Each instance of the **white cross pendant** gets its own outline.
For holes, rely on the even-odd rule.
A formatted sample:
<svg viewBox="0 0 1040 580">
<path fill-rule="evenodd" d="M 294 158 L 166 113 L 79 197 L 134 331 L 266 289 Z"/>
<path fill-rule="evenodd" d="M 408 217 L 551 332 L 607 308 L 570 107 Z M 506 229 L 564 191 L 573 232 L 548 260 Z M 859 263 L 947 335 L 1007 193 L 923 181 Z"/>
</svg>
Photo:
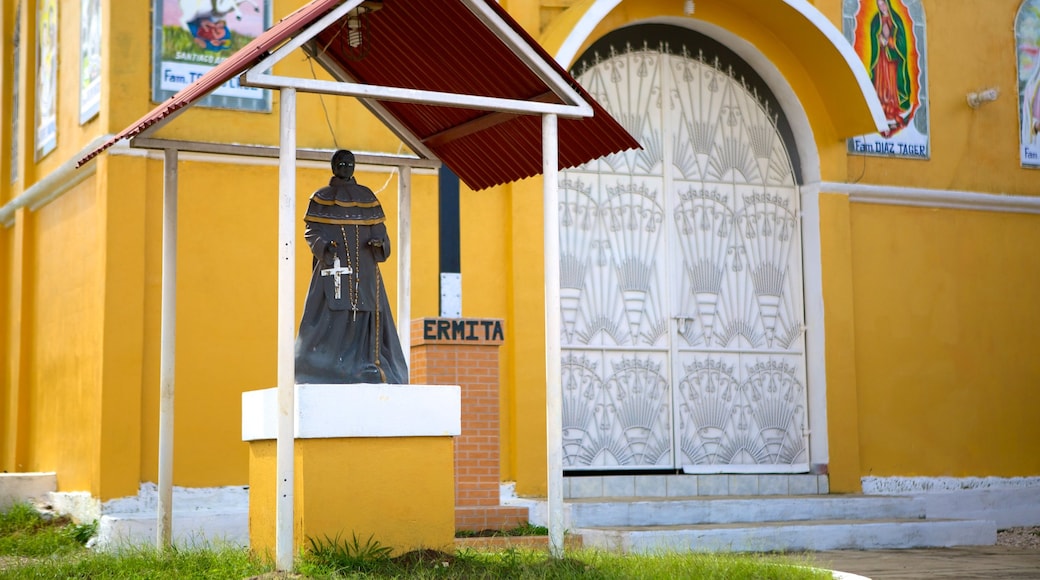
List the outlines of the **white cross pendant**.
<svg viewBox="0 0 1040 580">
<path fill-rule="evenodd" d="M 341 263 L 337 254 L 334 258 L 333 267 L 320 270 L 321 276 L 333 276 L 335 292 L 335 299 L 341 299 L 341 293 L 342 283 L 341 276 L 345 274 L 348 275 L 353 273 L 352 267 L 341 267 Z"/>
</svg>

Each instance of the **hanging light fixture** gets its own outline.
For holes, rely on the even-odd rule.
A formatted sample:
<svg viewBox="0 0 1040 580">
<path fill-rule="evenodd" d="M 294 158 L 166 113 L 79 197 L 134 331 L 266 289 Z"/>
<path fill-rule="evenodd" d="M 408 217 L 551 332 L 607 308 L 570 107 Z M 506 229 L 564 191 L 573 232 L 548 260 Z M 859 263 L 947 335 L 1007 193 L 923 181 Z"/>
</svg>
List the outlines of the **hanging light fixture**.
<svg viewBox="0 0 1040 580">
<path fill-rule="evenodd" d="M 367 0 L 346 15 L 346 32 L 345 39 L 340 40 L 340 47 L 345 57 L 351 60 L 360 60 L 366 56 L 371 49 L 371 40 L 370 17 L 372 13 L 382 8 L 383 4 L 382 0 Z"/>
<path fill-rule="evenodd" d="M 695 11 L 695 7 L 694 0 L 684 0 L 684 14 L 687 16 L 692 16 Z"/>
</svg>

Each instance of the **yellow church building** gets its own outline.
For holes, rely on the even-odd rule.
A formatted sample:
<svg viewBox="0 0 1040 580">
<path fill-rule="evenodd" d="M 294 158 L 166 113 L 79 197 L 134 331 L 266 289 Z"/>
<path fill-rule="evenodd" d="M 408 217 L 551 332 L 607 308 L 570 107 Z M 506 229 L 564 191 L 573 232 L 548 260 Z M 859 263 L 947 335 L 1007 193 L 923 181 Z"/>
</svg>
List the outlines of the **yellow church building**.
<svg viewBox="0 0 1040 580">
<path fill-rule="evenodd" d="M 547 496 L 546 308 L 559 311 L 563 473 L 566 498 L 810 495 L 918 495 L 934 516 L 968 516 L 1004 526 L 1040 524 L 1040 179 L 1040 0 L 629 0 L 503 0 L 497 3 L 642 146 L 559 171 L 559 304 L 546 304 L 541 176 L 475 189 L 435 163 L 410 167 L 411 228 L 410 316 L 502 320 L 499 376 L 500 478 L 514 484 L 518 502 Z M 80 160 L 307 1 L 301 0 L 203 1 L 13 0 L 0 11 L 0 471 L 56 473 L 56 497 L 73 498 L 98 517 L 111 506 L 143 497 L 158 478 L 164 154 L 118 143 L 77 168 Z M 226 497 L 249 483 L 249 453 L 242 439 L 242 393 L 276 386 L 278 160 L 200 152 L 181 153 L 179 165 L 174 484 L 192 493 Z M 373 161 L 411 156 L 414 149 L 356 99 L 300 93 L 298 147 L 326 153 L 345 147 L 359 153 L 358 180 L 375 190 L 386 212 L 390 239 L 396 240 L 400 164 Z M 278 147 L 278 93 L 239 85 L 236 78 L 159 131 L 156 138 Z M 438 51 L 431 38 L 379 38 L 378 18 L 418 0 L 383 0 L 371 18 L 371 50 Z M 329 182 L 326 160 L 296 162 L 300 240 L 308 195 Z M 317 60 L 299 51 L 274 67 L 278 75 L 329 79 Z M 308 249 L 299 244 L 296 275 L 297 322 L 310 276 Z M 382 270 L 390 297 L 402 286 L 393 254 Z M 414 481 L 387 481 L 405 495 Z"/>
</svg>

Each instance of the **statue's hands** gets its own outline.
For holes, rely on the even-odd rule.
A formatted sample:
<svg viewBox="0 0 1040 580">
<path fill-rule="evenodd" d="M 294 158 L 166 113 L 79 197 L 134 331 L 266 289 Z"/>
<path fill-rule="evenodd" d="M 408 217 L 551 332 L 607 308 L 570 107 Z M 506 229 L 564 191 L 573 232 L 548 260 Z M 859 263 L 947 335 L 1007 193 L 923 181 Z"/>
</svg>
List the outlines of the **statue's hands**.
<svg viewBox="0 0 1040 580">
<path fill-rule="evenodd" d="M 380 238 L 372 238 L 366 243 L 370 246 L 378 248 L 383 247 L 384 244 L 382 239 Z"/>
<path fill-rule="evenodd" d="M 328 244 L 325 249 L 323 256 L 323 262 L 326 264 L 324 265 L 333 266 L 336 254 L 337 243 L 334 241 Z"/>
</svg>

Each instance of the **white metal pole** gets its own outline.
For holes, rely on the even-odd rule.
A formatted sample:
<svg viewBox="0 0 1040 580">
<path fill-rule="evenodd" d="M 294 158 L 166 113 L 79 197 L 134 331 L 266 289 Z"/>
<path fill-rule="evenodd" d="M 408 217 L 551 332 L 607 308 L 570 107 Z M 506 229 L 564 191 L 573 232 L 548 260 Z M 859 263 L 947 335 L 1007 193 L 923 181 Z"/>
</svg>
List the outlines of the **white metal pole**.
<svg viewBox="0 0 1040 580">
<path fill-rule="evenodd" d="M 169 547 L 172 542 L 172 494 L 175 356 L 176 292 L 178 164 L 178 150 L 166 148 L 164 161 L 162 260 L 160 382 L 157 524 L 156 547 L 161 550 Z"/>
<path fill-rule="evenodd" d="M 276 458 L 277 483 L 276 488 L 276 568 L 281 571 L 291 571 L 293 566 L 294 478 L 295 363 L 294 358 L 295 326 L 295 300 L 296 126 L 296 89 L 283 87 L 280 91 L 279 207 L 279 240 L 277 350 L 278 412 Z"/>
<path fill-rule="evenodd" d="M 411 195 L 412 188 L 410 167 L 402 165 L 399 169 L 398 204 L 398 249 L 397 253 L 398 267 L 397 314 L 397 326 L 402 350 L 411 372 L 410 331 L 411 326 L 410 313 L 411 285 Z"/>
<path fill-rule="evenodd" d="M 559 226 L 558 159 L 558 120 L 556 114 L 544 114 L 543 119 L 543 182 L 545 282 L 546 402 L 546 417 L 549 545 L 551 556 L 561 558 L 564 550 L 563 487 L 561 341 Z"/>
</svg>

